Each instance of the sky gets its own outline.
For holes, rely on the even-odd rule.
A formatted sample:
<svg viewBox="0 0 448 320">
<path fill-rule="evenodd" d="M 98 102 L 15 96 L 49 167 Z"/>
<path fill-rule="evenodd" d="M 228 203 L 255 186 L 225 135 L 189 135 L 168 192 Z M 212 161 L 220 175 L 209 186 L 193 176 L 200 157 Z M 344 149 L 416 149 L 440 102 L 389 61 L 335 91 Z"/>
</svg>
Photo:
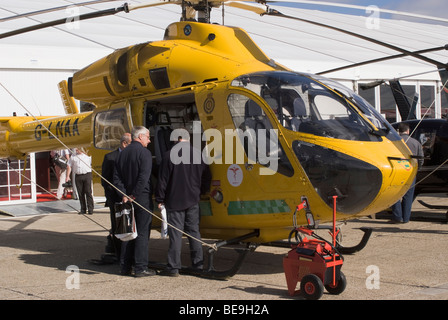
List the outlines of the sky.
<svg viewBox="0 0 448 320">
<path fill-rule="evenodd" d="M 356 1 L 354 0 L 323 0 L 321 1 L 335 3 L 356 5 L 365 7 L 373 5 L 383 9 L 408 12 L 423 15 L 427 15 L 444 18 L 448 18 L 448 9 L 447 11 L 448 4 L 446 0 L 392 0 L 360 0 Z M 366 15 L 366 13 L 361 10 L 348 9 L 325 6 L 319 8 L 313 5 L 303 5 L 299 5 L 304 8 L 317 9 L 322 9 L 326 11 L 345 13 L 360 15 Z M 390 15 L 383 13 L 381 13 L 385 18 L 390 17 Z M 407 19 L 409 18 L 400 17 L 400 19 Z M 317 3 L 320 0 L 316 0 Z"/>
</svg>

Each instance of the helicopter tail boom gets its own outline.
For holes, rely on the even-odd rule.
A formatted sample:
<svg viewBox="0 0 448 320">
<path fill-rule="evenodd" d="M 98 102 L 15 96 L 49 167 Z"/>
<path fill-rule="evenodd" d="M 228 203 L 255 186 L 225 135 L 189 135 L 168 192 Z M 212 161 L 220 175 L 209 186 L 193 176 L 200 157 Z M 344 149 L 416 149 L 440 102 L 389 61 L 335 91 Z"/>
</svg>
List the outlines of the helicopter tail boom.
<svg viewBox="0 0 448 320">
<path fill-rule="evenodd" d="M 26 154 L 38 151 L 47 151 L 60 149 L 65 147 L 86 147 L 91 145 L 91 119 L 92 111 L 80 114 L 70 115 L 62 117 L 41 117 L 37 118 L 29 117 L 6 117 L 0 118 L 0 158 L 23 158 Z M 63 144 L 59 140 L 63 138 Z"/>
</svg>

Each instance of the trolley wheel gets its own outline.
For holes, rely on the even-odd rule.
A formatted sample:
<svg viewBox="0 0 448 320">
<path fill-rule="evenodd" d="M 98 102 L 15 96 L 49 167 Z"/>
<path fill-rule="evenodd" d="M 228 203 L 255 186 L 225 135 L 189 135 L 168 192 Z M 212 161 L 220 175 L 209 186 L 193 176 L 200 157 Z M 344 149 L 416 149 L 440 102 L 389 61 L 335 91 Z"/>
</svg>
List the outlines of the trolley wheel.
<svg viewBox="0 0 448 320">
<path fill-rule="evenodd" d="M 301 293 L 306 299 L 311 300 L 317 300 L 323 295 L 324 287 L 321 279 L 316 275 L 312 274 L 308 274 L 302 278 L 300 285 L 300 289 Z"/>
<path fill-rule="evenodd" d="M 347 282 L 345 275 L 341 272 L 340 273 L 340 278 L 333 287 L 332 283 L 325 285 L 325 288 L 330 294 L 337 295 L 341 293 L 345 290 Z"/>
</svg>

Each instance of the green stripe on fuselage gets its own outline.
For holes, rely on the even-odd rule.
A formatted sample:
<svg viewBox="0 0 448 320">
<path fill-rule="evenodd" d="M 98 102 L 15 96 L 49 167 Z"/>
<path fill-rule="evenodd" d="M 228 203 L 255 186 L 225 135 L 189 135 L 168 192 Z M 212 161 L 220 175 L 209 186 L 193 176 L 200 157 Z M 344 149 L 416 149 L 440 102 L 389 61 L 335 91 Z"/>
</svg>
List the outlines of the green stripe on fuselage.
<svg viewBox="0 0 448 320">
<path fill-rule="evenodd" d="M 254 201 L 233 201 L 229 202 L 228 211 L 228 215 L 240 215 L 259 214 L 263 214 L 282 213 L 291 211 L 285 200 L 256 200 Z"/>
</svg>

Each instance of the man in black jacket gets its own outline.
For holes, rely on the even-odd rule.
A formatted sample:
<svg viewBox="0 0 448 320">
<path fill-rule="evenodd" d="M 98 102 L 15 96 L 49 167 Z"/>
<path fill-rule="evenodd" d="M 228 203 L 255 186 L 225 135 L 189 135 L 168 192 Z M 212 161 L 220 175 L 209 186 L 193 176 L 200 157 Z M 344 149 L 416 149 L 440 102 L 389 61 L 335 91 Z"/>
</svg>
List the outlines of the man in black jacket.
<svg viewBox="0 0 448 320">
<path fill-rule="evenodd" d="M 199 228 L 200 216 L 199 203 L 201 193 L 207 192 L 210 186 L 211 176 L 208 166 L 203 162 L 201 151 L 190 145 L 188 132 L 184 129 L 176 129 L 182 130 L 182 134 L 179 138 L 178 143 L 169 151 L 164 154 L 159 173 L 155 199 L 158 204 L 160 209 L 163 204 L 167 211 L 167 220 L 169 225 L 168 232 L 170 241 L 167 258 L 168 262 L 167 268 L 159 274 L 161 275 L 172 276 L 178 276 L 181 265 L 181 257 L 182 233 L 174 228 L 185 231 L 192 238 L 188 237 L 190 251 L 190 255 L 193 269 L 203 269 L 203 254 L 202 245 L 197 239 L 201 239 Z"/>
<path fill-rule="evenodd" d="M 105 206 L 109 208 L 110 212 L 111 226 L 110 234 L 108 237 L 109 241 L 108 246 L 112 246 L 111 242 L 115 243 L 113 246 L 118 259 L 120 255 L 120 248 L 121 244 L 119 240 L 114 237 L 114 233 L 116 228 L 115 217 L 115 212 L 114 207 L 115 203 L 120 202 L 122 198 L 120 194 L 117 193 L 115 189 L 111 184 L 113 184 L 113 179 L 115 167 L 115 162 L 120 152 L 130 144 L 132 140 L 131 133 L 124 133 L 120 140 L 120 146 L 115 150 L 105 155 L 103 160 L 102 167 L 102 178 L 101 183 L 104 189 L 106 200 Z"/>
<path fill-rule="evenodd" d="M 117 159 L 114 175 L 114 185 L 123 193 L 122 202 L 124 203 L 129 201 L 139 203 L 134 205 L 134 210 L 137 232 L 137 238 L 128 242 L 123 242 L 121 250 L 121 274 L 125 275 L 129 275 L 133 264 L 136 277 L 156 275 L 155 270 L 148 270 L 148 258 L 149 240 L 152 217 L 149 211 L 153 210 L 151 185 L 152 153 L 146 148 L 150 142 L 149 130 L 141 126 L 137 126 L 132 129 L 132 142 L 119 155 Z"/>
</svg>

